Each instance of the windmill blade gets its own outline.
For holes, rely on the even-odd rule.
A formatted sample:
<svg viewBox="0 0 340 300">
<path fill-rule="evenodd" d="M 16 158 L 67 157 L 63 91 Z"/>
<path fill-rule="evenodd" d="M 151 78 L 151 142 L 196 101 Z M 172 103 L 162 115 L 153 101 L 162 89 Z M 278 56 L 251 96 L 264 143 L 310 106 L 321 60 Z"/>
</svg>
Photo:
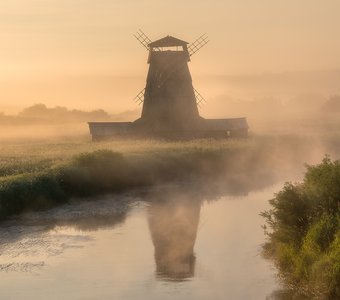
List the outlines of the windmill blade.
<svg viewBox="0 0 340 300">
<path fill-rule="evenodd" d="M 148 50 L 149 50 L 149 48 L 148 44 L 150 44 L 152 42 L 150 38 L 149 38 L 140 28 L 134 36 L 140 43 L 142 46 Z"/>
<path fill-rule="evenodd" d="M 202 35 L 192 43 L 188 46 L 188 51 L 190 56 L 192 56 L 194 54 L 209 42 L 208 37 L 206 34 L 204 34 Z"/>
<path fill-rule="evenodd" d="M 202 95 L 194 88 L 193 87 L 195 94 L 196 102 L 199 108 L 204 104 L 206 103 L 206 101 Z"/>
<path fill-rule="evenodd" d="M 132 100 L 134 101 L 139 105 L 143 103 L 144 102 L 145 88 L 143 90 L 139 92 L 135 98 Z"/>
</svg>

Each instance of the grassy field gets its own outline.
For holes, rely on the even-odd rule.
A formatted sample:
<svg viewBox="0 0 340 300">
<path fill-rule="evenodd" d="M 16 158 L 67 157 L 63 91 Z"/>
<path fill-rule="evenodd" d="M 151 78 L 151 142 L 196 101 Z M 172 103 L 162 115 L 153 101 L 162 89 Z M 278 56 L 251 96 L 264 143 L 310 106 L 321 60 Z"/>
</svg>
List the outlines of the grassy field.
<svg viewBox="0 0 340 300">
<path fill-rule="evenodd" d="M 317 163 L 326 153 L 337 159 L 340 147 L 340 140 L 337 135 L 320 137 L 285 134 L 287 135 L 253 136 L 247 139 L 236 139 L 220 140 L 206 139 L 186 141 L 136 140 L 118 140 L 98 142 L 92 142 L 88 135 L 82 135 L 50 138 L 50 139 L 43 138 L 35 140 L 27 140 L 23 139 L 4 141 L 0 142 L 0 181 L 7 180 L 12 176 L 34 174 L 52 169 L 70 162 L 73 157 L 82 153 L 91 152 L 104 149 L 123 154 L 125 159 L 137 163 L 145 163 L 151 160 L 166 160 L 170 157 L 192 155 L 199 153 L 223 153 L 225 157 L 236 155 L 238 160 L 233 162 L 243 172 L 251 171 L 261 163 L 261 169 L 274 168 L 280 172 L 291 171 L 291 169 L 300 169 L 306 163 Z"/>
<path fill-rule="evenodd" d="M 93 143 L 87 138 L 79 137 L 70 139 L 54 139 L 54 141 L 3 143 L 0 148 L 0 218 L 4 219 L 11 215 L 31 210 L 48 208 L 68 201 L 73 197 L 80 197 L 132 189 L 139 186 L 149 186 L 160 183 L 184 180 L 200 177 L 216 178 L 228 169 L 233 169 L 236 177 L 236 166 L 237 156 L 253 153 L 252 149 L 254 145 L 252 140 L 230 140 L 226 141 L 200 140 L 181 142 L 169 142 L 153 140 L 127 140 L 99 142 Z"/>
<path fill-rule="evenodd" d="M 80 137 L 62 138 L 37 142 L 9 142 L 0 144 L 0 178 L 6 176 L 28 173 L 33 173 L 45 170 L 54 166 L 70 161 L 73 156 L 81 153 L 94 151 L 104 149 L 122 153 L 129 159 L 144 159 L 147 157 L 158 155 L 186 153 L 194 151 L 222 151 L 236 149 L 241 149 L 254 146 L 254 140 L 226 140 L 222 141 L 208 140 L 198 140 L 183 142 L 174 142 L 154 140 L 120 140 L 97 142 L 92 142 L 89 137 Z"/>
<path fill-rule="evenodd" d="M 0 147 L 0 218 L 4 219 L 12 215 L 31 210 L 48 208 L 68 201 L 73 198 L 120 191 L 126 191 L 139 186 L 150 186 L 161 183 L 178 182 L 201 182 L 200 188 L 205 187 L 231 191 L 237 193 L 260 188 L 280 180 L 297 169 L 297 165 L 302 156 L 306 158 L 306 148 L 310 147 L 310 143 L 303 143 L 295 137 L 276 138 L 270 137 L 252 137 L 248 139 L 238 139 L 218 140 L 206 139 L 180 142 L 153 140 L 123 140 L 92 142 L 88 136 L 56 138 L 49 140 L 12 142 L 2 143 Z M 313 151 L 308 155 L 314 156 Z"/>
<path fill-rule="evenodd" d="M 212 140 L 207 139 L 184 141 L 136 140 L 118 140 L 98 142 L 93 143 L 88 135 L 57 137 L 49 139 L 44 138 L 35 140 L 18 140 L 1 141 L 0 146 L 0 177 L 26 173 L 38 172 L 51 167 L 68 161 L 75 155 L 85 152 L 89 152 L 104 149 L 111 150 L 115 152 L 123 153 L 127 157 L 133 159 L 141 159 L 151 156 L 164 155 L 177 153 L 188 153 L 194 151 L 246 151 L 258 155 L 264 154 L 268 156 L 268 160 L 275 160 L 279 163 L 285 164 L 296 163 L 301 165 L 306 162 L 311 163 L 318 161 L 326 152 L 334 156 L 340 148 L 340 141 L 337 136 L 325 136 L 321 138 L 308 135 L 301 136 L 289 134 L 282 135 L 258 136 L 245 139 Z"/>
</svg>

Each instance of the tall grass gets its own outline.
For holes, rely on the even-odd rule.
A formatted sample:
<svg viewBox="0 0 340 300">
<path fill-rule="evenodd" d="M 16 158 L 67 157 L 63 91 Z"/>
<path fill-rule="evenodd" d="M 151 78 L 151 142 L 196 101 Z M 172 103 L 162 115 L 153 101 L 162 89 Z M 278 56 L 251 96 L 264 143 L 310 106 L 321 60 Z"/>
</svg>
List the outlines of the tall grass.
<svg viewBox="0 0 340 300">
<path fill-rule="evenodd" d="M 286 282 L 294 286 L 298 291 L 315 298 L 340 299 L 340 162 L 331 160 L 327 155 L 320 164 L 313 166 L 308 166 L 303 182 L 294 184 L 288 182 L 280 192 L 276 194 L 274 199 L 270 200 L 271 209 L 262 213 L 269 227 L 267 233 L 269 240 L 265 247 L 265 252 L 275 260 Z"/>
<path fill-rule="evenodd" d="M 16 170 L 10 175 L 0 177 L 0 219 L 16 214 L 30 210 L 45 209 L 68 201 L 73 197 L 81 197 L 127 190 L 139 186 L 150 186 L 160 183 L 184 180 L 201 177 L 216 177 L 228 168 L 225 166 L 232 166 L 233 158 L 239 153 L 230 149 L 219 150 L 215 149 L 190 148 L 182 151 L 160 151 L 142 155 L 130 156 L 104 149 L 78 154 L 67 160 L 55 163 L 49 162 L 44 169 L 39 162 L 33 172 L 15 174 Z"/>
<path fill-rule="evenodd" d="M 80 138 L 75 140 L 65 139 L 30 143 L 24 142 L 0 144 L 0 218 L 32 209 L 44 208 L 66 202 L 72 197 L 77 197 L 126 190 L 139 186 L 152 185 L 172 181 L 186 181 L 200 177 L 203 181 L 217 185 L 221 188 L 235 191 L 249 187 L 254 187 L 272 183 L 284 174 L 288 173 L 300 163 L 305 155 L 306 149 L 300 145 L 310 145 L 306 143 L 301 143 L 300 139 L 290 137 L 280 138 L 271 138 L 266 137 L 237 140 L 233 139 L 216 141 L 208 139 L 176 142 L 176 141 L 142 140 L 119 140 L 94 143 L 85 138 Z"/>
<path fill-rule="evenodd" d="M 0 177 L 19 174 L 38 172 L 57 164 L 69 162 L 74 156 L 80 153 L 91 152 L 98 150 L 109 150 L 116 152 L 123 153 L 127 159 L 133 158 L 140 159 L 147 157 L 166 154 L 183 153 L 199 150 L 210 151 L 232 149 L 243 149 L 251 146 L 255 143 L 250 140 L 221 140 L 219 141 L 206 139 L 202 140 L 195 140 L 182 142 L 153 140 L 119 140 L 103 141 L 94 143 L 88 138 L 77 137 L 70 139 L 66 138 L 49 140 L 45 140 L 38 142 L 16 142 L 0 143 Z"/>
</svg>

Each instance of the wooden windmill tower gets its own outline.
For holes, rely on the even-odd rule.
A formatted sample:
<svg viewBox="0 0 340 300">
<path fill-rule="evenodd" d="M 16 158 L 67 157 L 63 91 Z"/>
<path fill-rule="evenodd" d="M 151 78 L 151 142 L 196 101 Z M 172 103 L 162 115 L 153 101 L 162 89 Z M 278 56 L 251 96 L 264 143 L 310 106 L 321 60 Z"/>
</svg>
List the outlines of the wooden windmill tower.
<svg viewBox="0 0 340 300">
<path fill-rule="evenodd" d="M 188 65 L 191 56 L 208 43 L 208 39 L 204 34 L 191 44 L 171 36 L 167 36 L 153 42 L 140 30 L 135 36 L 142 46 L 146 48 L 149 52 L 148 60 L 149 68 L 146 83 L 146 87 L 135 98 L 139 103 L 143 103 L 142 113 L 141 118 L 135 122 L 146 129 L 156 129 L 162 131 L 192 130 L 197 127 L 201 119 L 198 110 L 198 105 L 205 99 L 194 89 Z"/>
<path fill-rule="evenodd" d="M 235 136 L 248 136 L 248 126 L 246 118 L 222 119 L 204 119 L 199 114 L 198 107 L 206 101 L 193 86 L 188 64 L 192 56 L 209 42 L 206 35 L 202 35 L 191 44 L 171 36 L 167 36 L 152 42 L 140 29 L 135 36 L 142 46 L 149 51 L 148 61 L 149 67 L 145 88 L 133 99 L 139 104 L 143 104 L 141 117 L 133 122 L 88 122 L 93 141 L 111 137 L 133 137 L 137 136 L 175 138 L 223 138 Z"/>
</svg>

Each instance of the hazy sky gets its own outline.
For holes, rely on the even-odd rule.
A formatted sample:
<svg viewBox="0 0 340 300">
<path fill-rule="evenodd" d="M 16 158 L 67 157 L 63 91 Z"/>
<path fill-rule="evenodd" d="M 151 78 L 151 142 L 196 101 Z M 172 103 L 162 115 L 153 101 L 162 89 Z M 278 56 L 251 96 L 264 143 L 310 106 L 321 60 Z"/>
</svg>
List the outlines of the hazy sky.
<svg viewBox="0 0 340 300">
<path fill-rule="evenodd" d="M 144 75 L 147 69 L 146 60 L 147 54 L 133 37 L 135 31 L 140 27 L 154 40 L 169 34 L 191 42 L 202 33 L 207 33 L 211 42 L 194 57 L 190 66 L 193 73 L 198 75 L 211 74 L 241 74 L 303 70 L 335 69 L 340 67 L 340 0 L 225 0 L 221 1 L 181 0 L 162 1 L 158 0 L 0 0 L 0 81 L 15 80 L 27 81 L 36 78 L 65 78 L 69 76 Z M 6 92 L 6 99 L 14 99 L 14 96 Z M 6 100 L 0 97 L 1 102 Z"/>
</svg>

